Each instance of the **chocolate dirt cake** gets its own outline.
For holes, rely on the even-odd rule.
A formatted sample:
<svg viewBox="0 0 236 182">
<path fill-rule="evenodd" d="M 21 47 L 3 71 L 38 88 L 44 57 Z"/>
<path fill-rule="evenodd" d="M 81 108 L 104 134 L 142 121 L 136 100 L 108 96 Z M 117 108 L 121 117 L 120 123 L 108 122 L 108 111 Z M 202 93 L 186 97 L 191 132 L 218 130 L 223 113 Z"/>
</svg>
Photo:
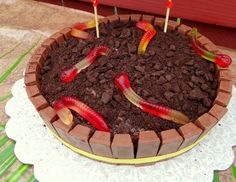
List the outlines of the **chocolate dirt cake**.
<svg viewBox="0 0 236 182">
<path fill-rule="evenodd" d="M 138 164 L 157 161 L 166 154 L 173 154 L 168 157 L 173 157 L 181 153 L 182 149 L 191 148 L 199 142 L 207 133 L 223 116 L 227 111 L 226 107 L 230 99 L 232 86 L 230 70 L 216 66 L 220 59 L 218 55 L 222 55 L 211 41 L 202 35 L 197 33 L 195 43 L 193 37 L 194 29 L 187 26 L 173 21 L 169 21 L 167 34 L 163 32 L 164 19 L 145 15 L 121 15 L 108 17 L 100 20 L 99 28 L 100 32 L 100 38 L 96 38 L 95 28 L 89 27 L 90 23 L 78 24 L 71 28 L 66 28 L 54 34 L 42 43 L 41 47 L 36 50 L 27 67 L 25 74 L 25 80 L 26 90 L 30 99 L 50 130 L 66 145 L 79 153 L 88 156 L 94 159 L 117 164 Z M 203 55 L 206 51 L 210 51 L 211 61 L 207 61 Z M 138 161 L 138 158 L 146 158 L 146 161 Z M 85 30 L 85 24 L 91 29 Z"/>
</svg>

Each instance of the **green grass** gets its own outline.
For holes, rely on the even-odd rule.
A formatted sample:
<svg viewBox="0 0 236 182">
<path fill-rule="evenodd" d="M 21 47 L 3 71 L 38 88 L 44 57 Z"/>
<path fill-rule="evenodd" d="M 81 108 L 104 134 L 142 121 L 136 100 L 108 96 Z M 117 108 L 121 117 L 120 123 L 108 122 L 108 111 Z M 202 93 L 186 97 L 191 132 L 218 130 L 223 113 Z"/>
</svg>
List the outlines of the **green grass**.
<svg viewBox="0 0 236 182">
<path fill-rule="evenodd" d="M 6 135 L 1 138 L 0 139 L 0 147 L 2 147 L 8 140 L 9 142 L 9 139 Z"/>
<path fill-rule="evenodd" d="M 14 172 L 9 175 L 11 176 L 8 176 L 5 182 L 15 182 L 19 180 L 28 170 L 31 166 L 26 164 L 21 164 Z"/>
<path fill-rule="evenodd" d="M 219 179 L 219 174 L 216 170 L 214 173 L 214 175 L 213 182 L 220 182 Z"/>
<path fill-rule="evenodd" d="M 40 36 L 31 46 L 28 50 L 17 59 L 14 64 L 9 67 L 0 77 L 0 85 L 11 73 L 24 59 L 31 51 L 39 42 L 41 38 Z"/>
<path fill-rule="evenodd" d="M 9 94 L 1 97 L 0 98 L 0 103 L 6 101 L 6 100 L 11 98 L 12 97 L 12 93 Z"/>
<path fill-rule="evenodd" d="M 0 56 L 0 59 L 3 58 L 12 52 L 20 45 L 21 45 L 21 42 L 15 45 L 15 46 L 4 53 L 3 52 Z"/>
<path fill-rule="evenodd" d="M 1 151 L 0 156 L 0 164 L 2 164 L 5 160 L 9 158 L 10 155 L 14 154 L 14 149 L 15 143 L 13 142 L 9 144 L 5 149 Z"/>
<path fill-rule="evenodd" d="M 231 172 L 234 179 L 235 182 L 236 180 L 236 168 L 233 164 L 231 167 Z"/>
<path fill-rule="evenodd" d="M 35 175 L 32 175 L 25 181 L 30 182 L 36 182 L 37 181 L 34 176 Z"/>
<path fill-rule="evenodd" d="M 177 18 L 176 21 L 179 25 L 181 22 L 181 18 Z"/>
<path fill-rule="evenodd" d="M 5 124 L 1 124 L 0 127 L 0 131 L 1 133 L 4 129 L 5 131 Z"/>
<path fill-rule="evenodd" d="M 6 159 L 0 166 L 0 178 L 4 175 L 7 170 L 15 163 L 17 159 L 15 155 L 13 154 L 9 156 L 10 157 Z"/>
</svg>

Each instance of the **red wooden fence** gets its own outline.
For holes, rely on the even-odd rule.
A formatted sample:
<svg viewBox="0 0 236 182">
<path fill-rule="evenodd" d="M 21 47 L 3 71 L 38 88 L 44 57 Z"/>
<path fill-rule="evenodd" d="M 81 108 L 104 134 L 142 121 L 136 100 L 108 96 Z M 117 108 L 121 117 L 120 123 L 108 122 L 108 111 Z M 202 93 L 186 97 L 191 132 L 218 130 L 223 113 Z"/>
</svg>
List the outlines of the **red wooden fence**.
<svg viewBox="0 0 236 182">
<path fill-rule="evenodd" d="M 171 17 L 178 17 L 186 19 L 195 21 L 202 22 L 236 28 L 236 0 L 173 0 L 174 5 L 171 10 Z M 153 14 L 165 15 L 166 8 L 165 4 L 166 0 L 134 0 L 130 1 L 126 0 L 99 0 L 100 4 L 119 7 L 129 9 L 141 11 Z M 92 1 L 88 0 L 82 0 L 85 1 Z"/>
</svg>

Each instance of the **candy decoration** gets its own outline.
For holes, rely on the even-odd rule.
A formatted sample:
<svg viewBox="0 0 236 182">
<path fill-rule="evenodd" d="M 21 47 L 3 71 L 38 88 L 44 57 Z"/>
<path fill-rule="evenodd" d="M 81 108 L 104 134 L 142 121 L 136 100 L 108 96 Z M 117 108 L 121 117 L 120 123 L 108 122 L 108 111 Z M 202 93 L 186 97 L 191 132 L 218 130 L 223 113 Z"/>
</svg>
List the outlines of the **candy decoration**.
<svg viewBox="0 0 236 182">
<path fill-rule="evenodd" d="M 176 21 L 179 25 L 181 22 L 181 18 L 177 18 Z"/>
<path fill-rule="evenodd" d="M 138 54 L 144 54 L 148 45 L 151 40 L 155 35 L 156 34 L 156 30 L 151 30 L 153 29 L 149 30 L 143 35 L 143 36 L 139 44 L 138 50 Z"/>
<path fill-rule="evenodd" d="M 136 23 L 136 27 L 140 29 L 145 31 L 145 33 L 142 38 L 139 44 L 138 50 L 138 54 L 144 54 L 148 45 L 148 44 L 153 37 L 155 36 L 156 32 L 156 30 L 154 28 L 149 22 L 145 21 L 140 21 Z"/>
<path fill-rule="evenodd" d="M 84 58 L 84 59 L 75 65 L 70 68 L 66 70 L 61 73 L 60 78 L 63 82 L 68 82 L 72 81 L 75 76 L 82 70 L 86 68 L 90 65 L 95 61 L 97 57 L 104 55 L 107 55 L 109 51 L 109 48 L 105 46 L 99 46 L 95 48 Z"/>
<path fill-rule="evenodd" d="M 207 60 L 213 62 L 218 65 L 222 67 L 227 67 L 232 63 L 232 59 L 227 55 L 223 54 L 215 54 L 206 50 L 199 46 L 196 39 L 197 35 L 198 32 L 196 28 L 193 28 L 191 34 L 191 40 L 193 49 L 202 57 Z"/>
<path fill-rule="evenodd" d="M 147 32 L 147 31 L 152 30 L 154 30 L 154 26 L 153 28 L 152 24 L 148 23 L 150 22 L 144 21 L 140 21 L 136 23 L 136 27 Z"/>
<path fill-rule="evenodd" d="M 97 8 L 98 4 L 98 0 L 93 0 L 92 3 L 93 1 L 94 13 L 95 17 L 96 31 L 97 38 L 99 38 L 99 28 L 98 19 Z"/>
<path fill-rule="evenodd" d="M 109 132 L 110 130 L 107 125 L 105 121 L 102 117 L 101 115 L 100 115 L 92 109 L 82 102 L 75 98 L 67 96 L 63 97 L 61 99 L 54 102 L 54 109 L 58 115 L 62 122 L 63 122 L 68 125 L 73 123 L 73 117 L 71 111 L 68 109 L 71 109 L 78 113 L 80 115 L 85 119 L 97 129 L 101 131 L 104 131 Z"/>
<path fill-rule="evenodd" d="M 90 37 L 89 33 L 86 32 L 78 29 L 72 28 L 71 33 L 72 36 L 80 39 L 89 39 Z"/>
<path fill-rule="evenodd" d="M 126 73 L 121 73 L 116 76 L 115 81 L 116 86 L 120 89 L 127 99 L 136 106 L 140 108 L 142 110 L 146 112 L 148 112 L 158 117 L 168 120 L 172 121 L 179 124 L 185 124 L 191 121 L 189 119 L 187 116 L 180 112 L 151 102 L 145 100 L 135 93 L 132 88 L 131 88 L 129 79 Z"/>
<path fill-rule="evenodd" d="M 165 21 L 164 28 L 164 33 L 168 32 L 167 31 L 168 20 L 169 20 L 170 9 L 173 5 L 173 4 L 172 0 L 167 0 L 166 3 L 167 8 Z"/>
<path fill-rule="evenodd" d="M 78 23 L 74 25 L 74 28 L 81 30 L 85 30 L 90 29 L 96 27 L 96 25 L 95 20 L 89 20 L 89 21 L 81 23 Z"/>
</svg>

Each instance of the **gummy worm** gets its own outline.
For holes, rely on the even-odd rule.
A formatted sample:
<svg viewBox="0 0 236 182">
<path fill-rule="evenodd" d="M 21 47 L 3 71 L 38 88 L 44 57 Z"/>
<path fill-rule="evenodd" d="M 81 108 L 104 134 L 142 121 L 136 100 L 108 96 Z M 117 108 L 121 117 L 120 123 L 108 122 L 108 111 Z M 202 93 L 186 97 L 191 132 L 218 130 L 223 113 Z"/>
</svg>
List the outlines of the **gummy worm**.
<svg viewBox="0 0 236 182">
<path fill-rule="evenodd" d="M 61 100 L 56 100 L 53 105 L 54 109 L 61 120 L 63 122 L 68 125 L 73 123 L 73 116 L 70 110 L 69 109 L 73 110 L 83 117 L 85 119 L 90 123 L 97 129 L 103 131 L 109 132 L 110 130 L 107 125 L 105 121 L 102 117 L 102 116 L 82 102 L 75 98 L 68 96 L 64 96 L 66 97 L 62 97 Z"/>
<path fill-rule="evenodd" d="M 96 26 L 95 21 L 96 20 L 88 20 L 90 21 L 75 24 L 74 27 L 75 28 L 83 31 L 84 30 L 90 29 L 95 27 Z"/>
<path fill-rule="evenodd" d="M 95 27 L 96 25 L 94 20 L 89 20 L 89 21 L 81 23 L 78 23 L 74 25 L 74 28 L 72 28 L 71 33 L 72 36 L 78 38 L 85 39 L 89 39 L 90 37 L 89 33 L 85 32 L 84 30 L 90 29 Z"/>
<path fill-rule="evenodd" d="M 198 32 L 196 28 L 193 28 L 191 34 L 191 39 L 192 47 L 196 52 L 198 54 L 205 59 L 209 61 L 213 62 L 218 65 L 222 67 L 227 67 L 232 63 L 232 59 L 227 55 L 223 54 L 215 54 L 206 50 L 199 46 L 196 39 L 197 35 Z"/>
<path fill-rule="evenodd" d="M 144 54 L 148 45 L 151 40 L 155 35 L 156 34 L 156 30 L 154 28 L 149 22 L 145 21 L 140 21 L 136 23 L 136 27 L 140 29 L 145 31 L 145 33 L 142 38 L 139 44 L 138 50 L 138 54 Z"/>
<path fill-rule="evenodd" d="M 155 35 L 156 34 L 156 30 L 148 30 L 143 36 L 139 44 L 138 50 L 138 54 L 144 54 L 148 45 L 151 40 Z"/>
<path fill-rule="evenodd" d="M 144 111 L 152 114 L 163 119 L 169 120 L 179 124 L 185 124 L 191 121 L 189 119 L 187 116 L 180 112 L 167 107 L 162 106 L 145 100 L 135 93 L 132 88 L 131 88 L 129 79 L 126 73 L 121 73 L 116 76 L 115 81 L 116 86 L 121 90 L 124 95 L 130 102 Z"/>
<path fill-rule="evenodd" d="M 154 30 L 154 27 L 152 26 L 153 25 L 148 22 L 143 20 L 144 21 L 140 21 L 136 23 L 136 27 L 140 29 L 145 31 L 145 32 L 149 30 Z"/>
<path fill-rule="evenodd" d="M 96 47 L 81 61 L 75 65 L 70 68 L 66 70 L 61 73 L 60 78 L 63 82 L 68 82 L 72 81 L 77 74 L 82 70 L 86 68 L 94 62 L 98 56 L 105 55 L 107 55 L 109 51 L 109 48 L 105 46 L 99 46 L 97 47 Z"/>
<path fill-rule="evenodd" d="M 72 28 L 71 32 L 71 36 L 82 39 L 89 39 L 90 37 L 89 33 L 86 32 L 78 29 Z"/>
</svg>

